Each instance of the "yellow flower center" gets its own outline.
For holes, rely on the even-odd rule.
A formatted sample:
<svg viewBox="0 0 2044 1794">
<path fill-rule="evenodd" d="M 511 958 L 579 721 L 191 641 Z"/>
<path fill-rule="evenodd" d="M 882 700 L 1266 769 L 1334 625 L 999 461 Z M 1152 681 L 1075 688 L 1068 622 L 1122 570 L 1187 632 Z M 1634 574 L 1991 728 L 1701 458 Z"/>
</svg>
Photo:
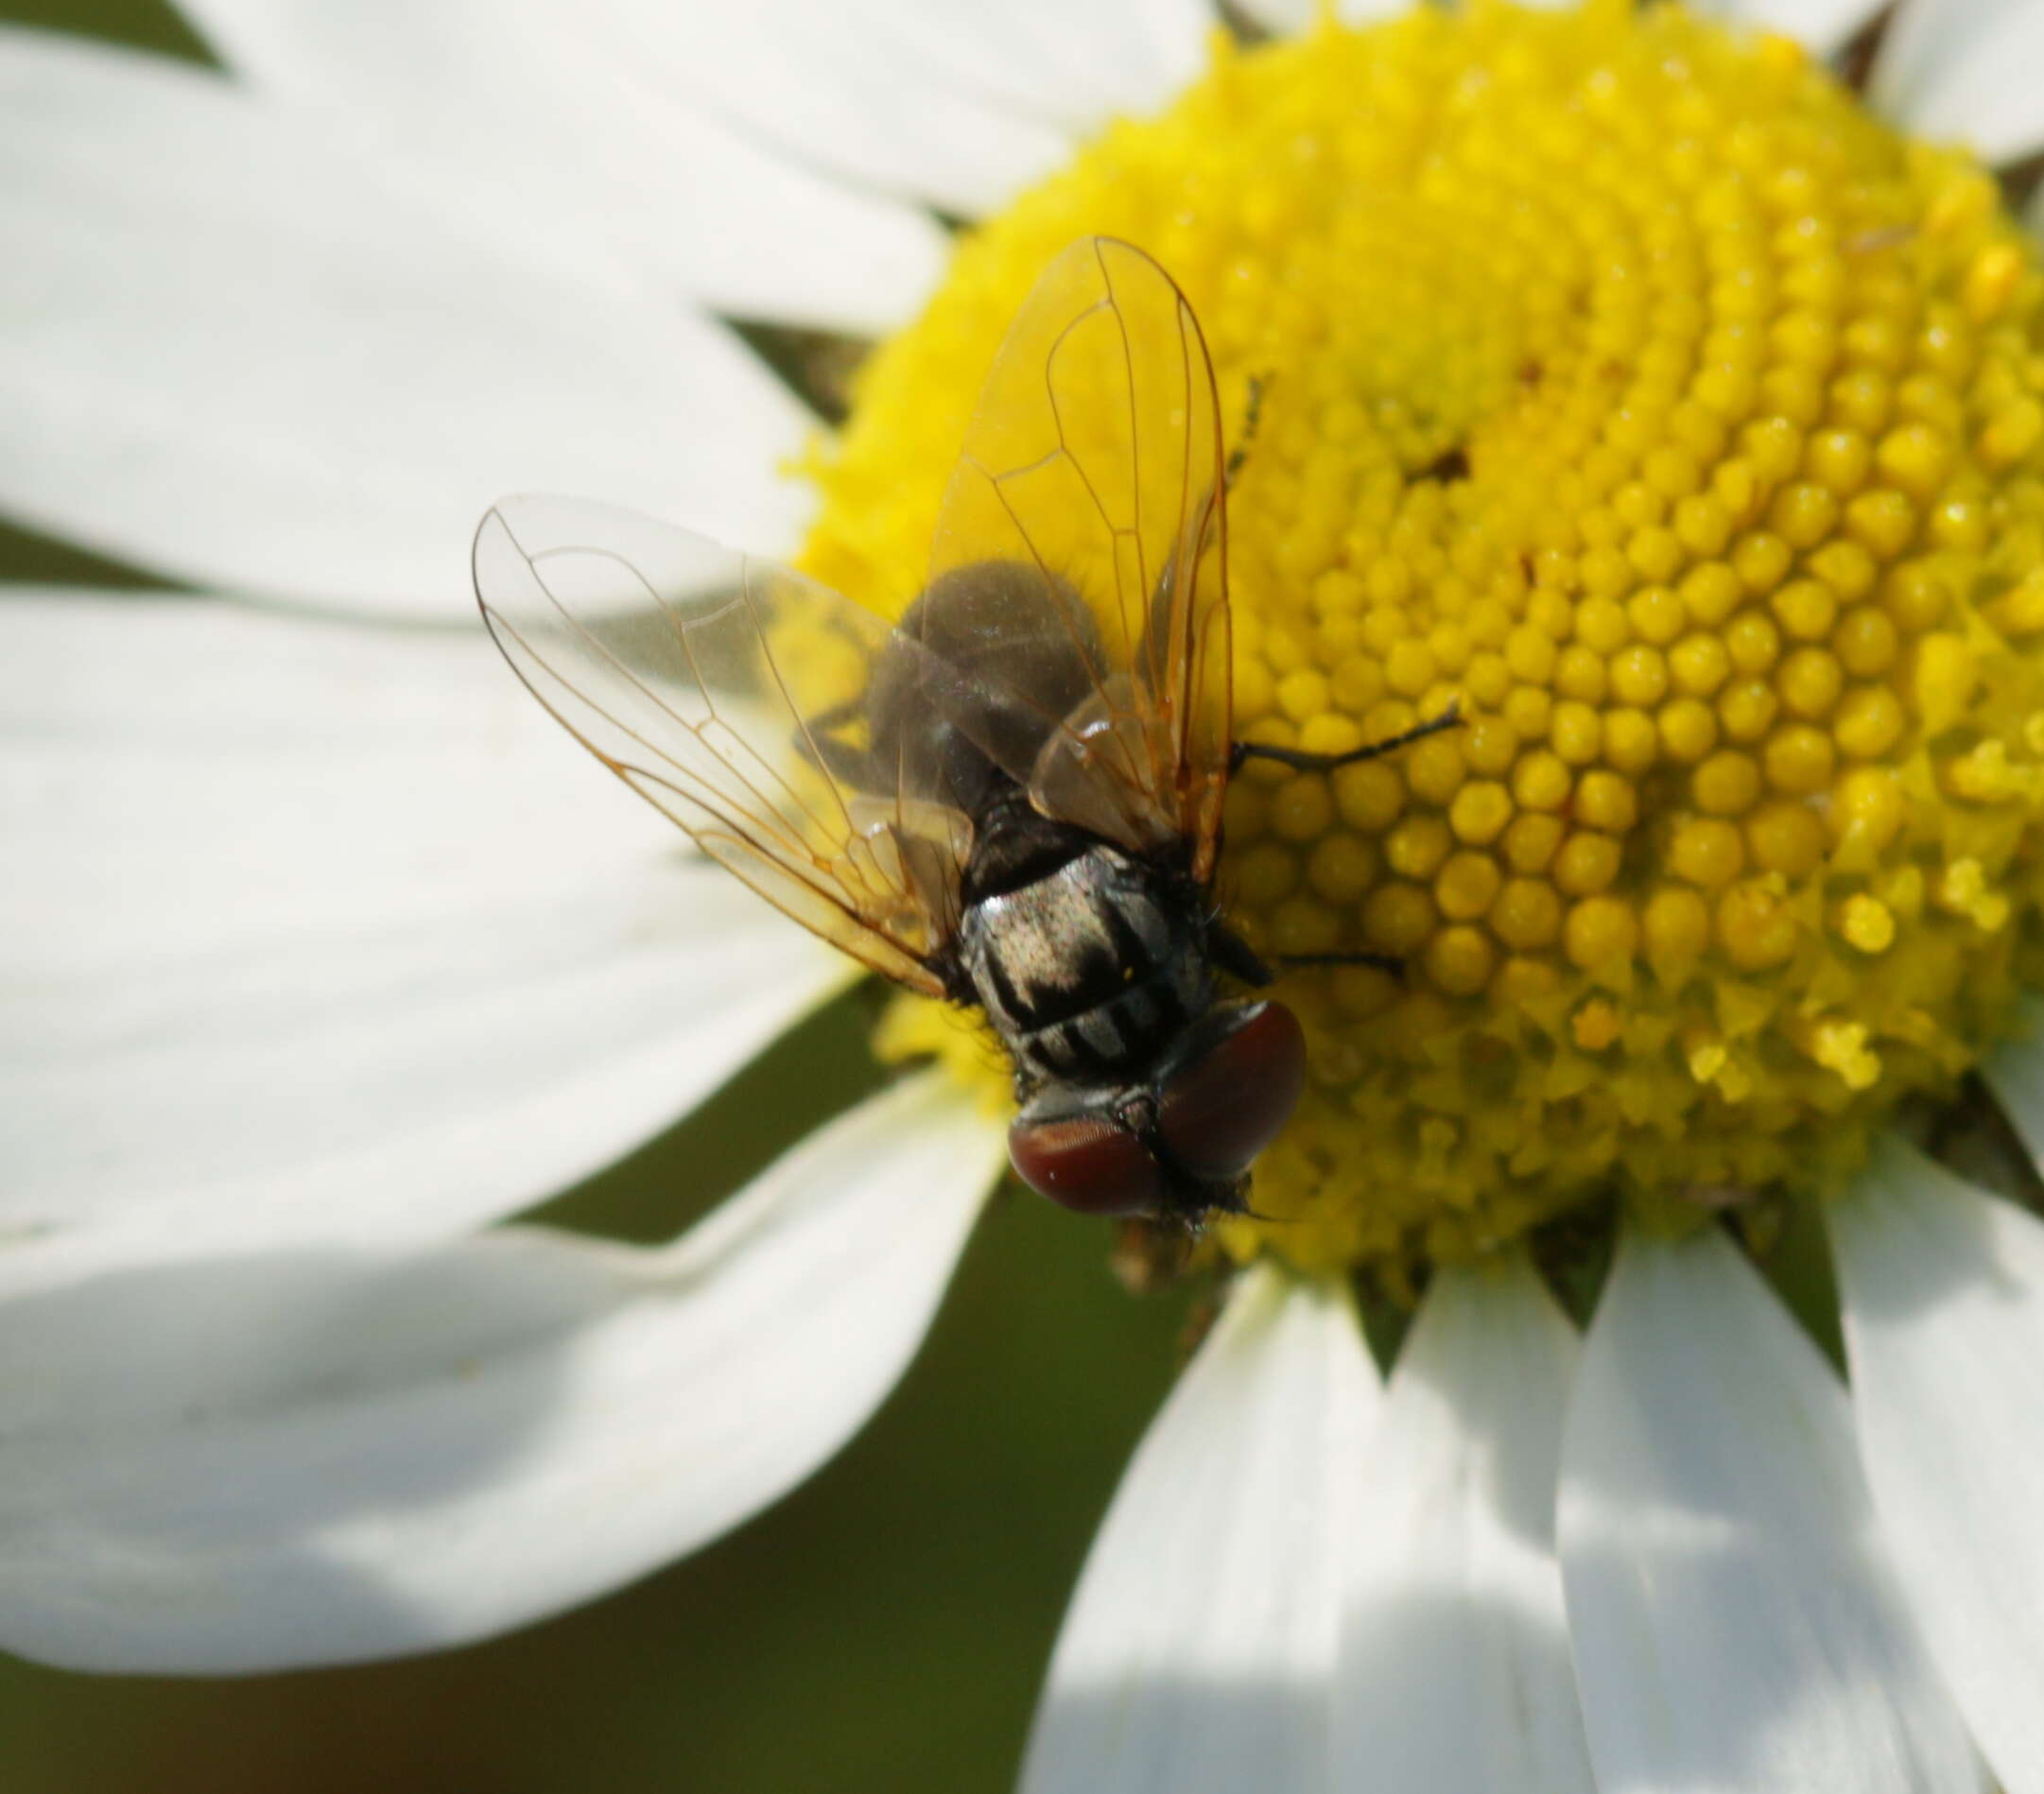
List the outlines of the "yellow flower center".
<svg viewBox="0 0 2044 1794">
<path fill-rule="evenodd" d="M 1043 266 L 1075 236 L 1106 232 L 1142 244 L 1177 276 L 1204 321 L 1229 415 L 1263 382 L 1262 421 L 1231 502 L 1238 729 L 1256 740 L 1334 750 L 1394 733 L 1461 699 L 1468 726 L 1326 779 L 1254 767 L 1231 789 L 1220 888 L 1231 919 L 1268 955 L 1370 948 L 1405 957 L 1403 983 L 1364 968 L 1291 974 L 1283 990 L 1308 1027 L 1313 1081 L 1296 1121 L 1256 1166 L 1254 1203 L 1277 1224 L 1227 1223 L 1231 1250 L 1273 1249 L 1306 1266 L 1465 1258 L 1610 1187 L 1664 1210 L 1771 1186 L 1820 1189 L 1859 1160 L 1869 1127 L 1905 1093 L 1949 1083 L 2003 1017 L 2039 894 L 2044 753 L 2044 278 L 1987 175 L 1965 154 L 1907 142 L 1785 40 L 1729 33 L 1670 6 L 1545 13 L 1481 4 L 1244 50 L 1218 43 L 1210 73 L 1158 118 L 1117 124 L 1056 177 L 962 240 L 944 291 L 864 370 L 849 426 L 817 474 L 825 502 L 805 564 L 853 594 L 912 596 L 971 403 L 1008 322 Z M 989 1077 L 987 1057 L 930 1016 L 897 1015 L 891 1035 Z"/>
</svg>

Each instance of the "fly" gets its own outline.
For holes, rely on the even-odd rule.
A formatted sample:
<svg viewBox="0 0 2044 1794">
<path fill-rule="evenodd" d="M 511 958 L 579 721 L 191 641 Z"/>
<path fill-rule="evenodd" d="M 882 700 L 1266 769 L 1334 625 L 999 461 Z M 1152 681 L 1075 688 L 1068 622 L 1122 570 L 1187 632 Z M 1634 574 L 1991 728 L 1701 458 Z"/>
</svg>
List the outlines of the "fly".
<svg viewBox="0 0 2044 1794">
<path fill-rule="evenodd" d="M 1454 713 L 1344 754 L 1315 754 L 1231 740 L 1225 500 L 1229 473 L 1211 364 L 1191 306 L 1155 261 L 1126 242 L 1093 237 L 1053 260 L 1016 318 L 988 376 L 941 509 L 927 584 L 894 627 L 821 582 L 651 519 L 588 501 L 525 497 L 502 501 L 478 528 L 473 563 L 481 612 L 500 648 L 541 702 L 615 775 L 678 822 L 702 850 L 817 934 L 903 987 L 980 1011 L 1011 1058 L 1018 1110 L 1008 1135 L 1013 1168 L 1034 1189 L 1081 1213 L 1199 1221 L 1245 1207 L 1251 1164 L 1289 1120 L 1306 1083 L 1305 1036 L 1284 1004 L 1227 993 L 1270 985 L 1273 974 L 1227 925 L 1214 895 L 1226 782 L 1250 756 L 1325 772 L 1453 724 Z"/>
</svg>

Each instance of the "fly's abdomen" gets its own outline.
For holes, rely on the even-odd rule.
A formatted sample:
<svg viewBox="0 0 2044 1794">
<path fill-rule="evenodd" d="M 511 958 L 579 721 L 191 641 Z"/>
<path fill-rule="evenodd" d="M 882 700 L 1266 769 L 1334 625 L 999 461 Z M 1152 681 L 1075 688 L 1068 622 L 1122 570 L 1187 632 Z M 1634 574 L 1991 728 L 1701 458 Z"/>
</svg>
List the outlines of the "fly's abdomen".
<svg viewBox="0 0 2044 1794">
<path fill-rule="evenodd" d="M 1033 883 L 986 899 L 969 908 L 961 932 L 961 956 L 991 1022 L 1013 1052 L 1026 1081 L 1056 1080 L 1079 1084 L 1116 1082 L 1147 1066 L 1211 1001 L 1210 977 L 1201 947 L 1198 915 L 1179 915 L 1142 867 L 1110 847 L 1094 847 Z"/>
</svg>

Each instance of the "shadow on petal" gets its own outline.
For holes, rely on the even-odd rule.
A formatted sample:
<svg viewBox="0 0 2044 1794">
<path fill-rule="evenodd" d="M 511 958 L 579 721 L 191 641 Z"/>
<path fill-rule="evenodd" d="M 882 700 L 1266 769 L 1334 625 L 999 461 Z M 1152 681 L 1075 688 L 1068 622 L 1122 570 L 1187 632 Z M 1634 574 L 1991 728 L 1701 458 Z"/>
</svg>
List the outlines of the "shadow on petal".
<svg viewBox="0 0 2044 1794">
<path fill-rule="evenodd" d="M 1334 1719 L 1341 1749 L 1335 1786 L 1423 1789 L 1446 1794 L 1592 1794 L 1567 1629 L 1557 1618 L 1502 1599 L 1457 1590 L 1378 1600 L 1350 1611 L 1340 1668 L 1347 1702 Z"/>
<path fill-rule="evenodd" d="M 230 1670 L 391 1654 L 451 1641 L 535 1608 L 531 1563 L 495 1557 L 519 1524 L 543 1525 L 530 1490 L 502 1512 L 513 1473 L 544 1483 L 547 1416 L 562 1406 L 576 1347 L 617 1310 L 618 1278 L 600 1253 L 532 1250 L 537 1240 L 509 1236 L 403 1258 L 365 1251 L 301 1251 L 109 1273 L 0 1308 L 0 1431 L 10 1467 L 0 1494 L 5 1641 L 24 1653 L 80 1667 Z"/>
<path fill-rule="evenodd" d="M 1241 1675 L 1159 1674 L 1132 1686 L 1060 1686 L 1038 1716 L 1038 1732 L 1021 1785 L 1024 1794 L 1314 1794 L 1326 1786 L 1328 1692 L 1325 1686 L 1259 1676 L 1246 1667 Z"/>
<path fill-rule="evenodd" d="M 26 1654 L 75 1666 L 218 1672 L 386 1656 L 464 1642 L 588 1599 L 715 1537 L 805 1478 L 863 1423 L 914 1355 L 1001 1158 L 1001 1131 L 930 1076 L 897 1084 L 806 1141 L 671 1247 L 644 1251 L 524 1228 L 429 1247 L 277 1251 L 103 1271 L 0 1302 L 0 1432 L 10 1472 L 0 1485 L 0 1642 Z"/>
</svg>

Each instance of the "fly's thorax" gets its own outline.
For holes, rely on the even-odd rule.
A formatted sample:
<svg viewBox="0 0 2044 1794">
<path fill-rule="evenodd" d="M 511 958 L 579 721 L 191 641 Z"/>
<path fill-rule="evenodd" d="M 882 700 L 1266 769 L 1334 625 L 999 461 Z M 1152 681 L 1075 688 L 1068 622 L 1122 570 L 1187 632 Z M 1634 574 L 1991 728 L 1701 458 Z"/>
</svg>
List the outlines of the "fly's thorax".
<svg viewBox="0 0 2044 1794">
<path fill-rule="evenodd" d="M 898 773 L 908 796 L 949 804 L 970 818 L 1021 800 L 1012 776 L 1039 756 L 1044 721 L 1074 711 L 1098 685 L 1100 649 L 1083 603 L 1063 581 L 1016 561 L 991 560 L 953 567 L 936 576 L 909 609 L 875 663 L 865 705 L 876 765 Z M 1010 701 L 1017 692 L 1027 694 L 1026 705 Z"/>
<path fill-rule="evenodd" d="M 991 1023 L 1013 1053 L 1024 1085 L 1053 1080 L 1081 1084 L 1115 1083 L 1145 1070 L 1212 1004 L 1212 981 L 1202 908 L 1176 876 L 1097 841 L 1034 880 L 982 898 L 968 907 L 960 932 L 960 956 Z"/>
</svg>

